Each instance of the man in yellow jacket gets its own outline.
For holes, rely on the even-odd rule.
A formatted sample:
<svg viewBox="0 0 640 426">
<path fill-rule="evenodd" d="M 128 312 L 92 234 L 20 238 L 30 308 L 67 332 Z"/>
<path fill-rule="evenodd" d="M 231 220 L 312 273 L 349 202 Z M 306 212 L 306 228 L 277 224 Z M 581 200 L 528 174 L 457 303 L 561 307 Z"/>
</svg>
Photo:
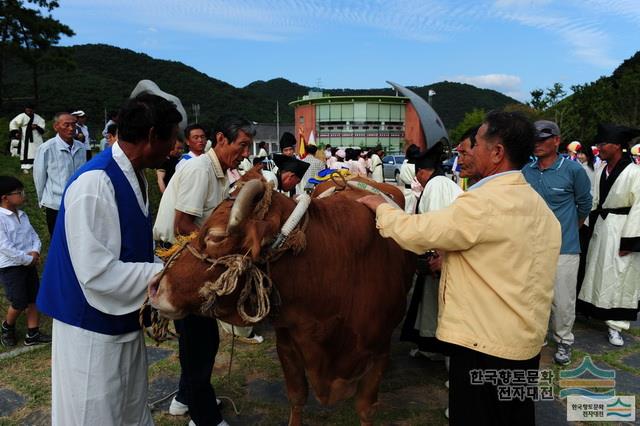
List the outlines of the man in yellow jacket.
<svg viewBox="0 0 640 426">
<path fill-rule="evenodd" d="M 392 238 L 405 249 L 418 253 L 436 249 L 445 252 L 439 291 L 439 311 L 436 338 L 451 344 L 449 407 L 450 424 L 491 424 L 518 425 L 535 424 L 534 403 L 536 389 L 522 389 L 529 386 L 518 378 L 537 374 L 540 350 L 546 335 L 554 286 L 555 268 L 561 244 L 560 224 L 544 201 L 526 182 L 520 170 L 528 161 L 533 149 L 534 127 L 530 121 L 518 113 L 490 112 L 474 138 L 465 159 L 466 171 L 480 180 L 447 208 L 419 215 L 409 215 L 392 207 L 376 196 L 368 196 L 359 200 L 376 213 L 377 226 L 382 236 Z M 497 381 L 498 370 L 509 370 L 509 376 Z M 530 397 L 519 400 L 519 392 Z"/>
</svg>

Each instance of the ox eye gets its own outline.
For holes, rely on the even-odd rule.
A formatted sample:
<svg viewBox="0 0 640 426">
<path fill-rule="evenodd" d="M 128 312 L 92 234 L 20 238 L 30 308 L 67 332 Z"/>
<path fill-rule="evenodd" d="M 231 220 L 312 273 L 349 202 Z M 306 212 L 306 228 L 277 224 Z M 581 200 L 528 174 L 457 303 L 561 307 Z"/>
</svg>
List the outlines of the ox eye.
<svg viewBox="0 0 640 426">
<path fill-rule="evenodd" d="M 205 237 L 205 241 L 208 242 L 216 244 L 221 242 L 225 240 L 228 235 L 226 231 L 226 230 L 210 228 L 207 233 L 207 236 Z"/>
</svg>

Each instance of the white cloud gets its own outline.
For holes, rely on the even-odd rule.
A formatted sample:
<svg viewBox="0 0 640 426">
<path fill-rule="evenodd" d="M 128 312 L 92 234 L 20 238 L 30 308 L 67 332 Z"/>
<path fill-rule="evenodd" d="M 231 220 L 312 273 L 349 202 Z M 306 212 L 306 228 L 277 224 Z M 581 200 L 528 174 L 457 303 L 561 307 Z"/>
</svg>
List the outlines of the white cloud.
<svg viewBox="0 0 640 426">
<path fill-rule="evenodd" d="M 463 83 L 471 84 L 477 87 L 495 90 L 522 101 L 525 97 L 521 87 L 522 82 L 520 77 L 513 75 L 495 73 L 497 74 L 489 74 L 473 76 L 458 75 L 456 76 L 446 78 L 446 80 Z"/>
<path fill-rule="evenodd" d="M 619 17 L 632 22 L 638 26 L 640 26 L 640 2 L 637 0 L 579 0 L 578 4 L 589 8 L 593 10 L 597 13 L 605 14 Z"/>
<path fill-rule="evenodd" d="M 579 7 L 574 8 L 571 15 L 567 15 L 568 11 L 562 11 L 552 8 L 544 7 L 549 2 L 541 1 L 496 0 L 495 6 L 491 12 L 495 18 L 518 23 L 526 26 L 545 31 L 558 36 L 561 41 L 568 45 L 568 54 L 575 56 L 581 61 L 605 69 L 615 66 L 619 62 L 610 56 L 610 35 L 602 29 L 597 21 L 581 17 Z"/>
</svg>

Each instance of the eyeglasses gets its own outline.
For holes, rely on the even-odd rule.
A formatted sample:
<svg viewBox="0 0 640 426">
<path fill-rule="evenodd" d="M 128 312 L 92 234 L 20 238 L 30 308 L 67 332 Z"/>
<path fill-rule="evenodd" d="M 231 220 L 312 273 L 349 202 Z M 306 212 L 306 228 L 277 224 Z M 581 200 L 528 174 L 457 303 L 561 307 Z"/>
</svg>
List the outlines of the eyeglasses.
<svg viewBox="0 0 640 426">
<path fill-rule="evenodd" d="M 21 191 L 14 191 L 7 194 L 5 195 L 16 195 L 18 194 L 24 197 L 25 195 L 25 191 L 23 190 L 19 190 Z"/>
</svg>

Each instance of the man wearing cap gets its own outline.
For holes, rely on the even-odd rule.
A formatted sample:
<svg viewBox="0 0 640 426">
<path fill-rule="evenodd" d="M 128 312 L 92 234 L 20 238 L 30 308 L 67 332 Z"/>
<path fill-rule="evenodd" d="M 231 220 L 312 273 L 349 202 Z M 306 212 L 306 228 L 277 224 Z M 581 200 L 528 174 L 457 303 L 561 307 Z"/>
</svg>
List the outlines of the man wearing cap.
<svg viewBox="0 0 640 426">
<path fill-rule="evenodd" d="M 437 325 L 438 309 L 438 286 L 440 275 L 440 268 L 439 263 L 441 254 L 435 251 L 429 251 L 422 261 L 430 267 L 419 270 L 410 306 L 403 327 L 403 334 L 401 338 L 406 341 L 412 341 L 418 345 L 417 350 L 412 350 L 410 354 L 415 355 L 419 353 L 431 359 L 443 359 L 435 353 L 443 353 L 442 344 L 435 337 Z M 420 214 L 440 210 L 447 207 L 463 192 L 452 180 L 445 177 L 441 164 L 442 144 L 438 143 L 422 153 L 411 150 L 407 151 L 408 163 L 415 167 L 417 181 L 424 187 L 417 204 L 416 213 Z"/>
<path fill-rule="evenodd" d="M 374 181 L 379 182 L 384 182 L 383 165 L 381 158 L 384 156 L 384 151 L 381 146 L 382 145 L 378 145 L 373 149 L 373 153 L 371 156 L 371 177 Z"/>
<path fill-rule="evenodd" d="M 578 141 L 571 141 L 567 146 L 568 158 L 573 161 L 578 161 L 577 154 L 581 151 L 582 147 L 581 143 Z"/>
<path fill-rule="evenodd" d="M 310 167 L 310 163 L 298 159 L 293 156 L 289 156 L 280 154 L 274 154 L 273 159 L 278 169 L 277 168 L 276 176 L 278 180 L 278 188 L 281 192 L 288 193 L 299 183 L 304 176 L 306 171 Z"/>
<path fill-rule="evenodd" d="M 240 116 L 229 114 L 220 117 L 214 125 L 212 135 L 217 143 L 204 154 L 185 162 L 184 166 L 176 171 L 161 199 L 153 232 L 154 238 L 164 243 L 174 243 L 177 235 L 188 235 L 199 230 L 213 211 L 228 196 L 229 186 L 227 174 L 228 170 L 237 168 L 241 161 L 248 156 L 256 130 L 251 122 Z M 225 424 L 217 405 L 215 392 L 211 384 L 211 376 L 219 344 L 219 333 L 216 319 L 194 315 L 190 315 L 174 323 L 180 335 L 179 340 L 179 355 L 181 370 L 179 389 L 169 408 L 171 415 L 184 415 L 188 410 L 195 425 L 212 425 Z"/>
<path fill-rule="evenodd" d="M 20 148 L 19 152 L 21 168 L 25 174 L 32 168 L 37 149 L 43 142 L 43 135 L 45 131 L 45 120 L 35 112 L 33 104 L 27 104 L 24 109 L 24 112 L 18 115 L 11 120 L 9 124 L 9 132 L 20 139 Z"/>
<path fill-rule="evenodd" d="M 571 348 L 574 342 L 572 330 L 575 320 L 576 291 L 580 252 L 579 230 L 591 210 L 592 201 L 590 181 L 585 171 L 579 164 L 558 153 L 561 140 L 560 130 L 555 122 L 545 120 L 535 121 L 536 134 L 533 154 L 536 159 L 522 169 L 525 179 L 540 194 L 561 224 L 562 232 L 562 244 L 556 270 L 554 295 L 551 312 L 551 322 L 550 327 L 557 345 L 554 361 L 562 366 L 571 363 Z"/>
<path fill-rule="evenodd" d="M 295 137 L 292 133 L 288 132 L 284 132 L 280 139 L 279 144 L 280 150 L 282 154 L 286 156 L 293 157 L 295 153 L 295 149 L 296 141 Z"/>
<path fill-rule="evenodd" d="M 623 346 L 624 342 L 621 331 L 630 329 L 630 321 L 636 321 L 639 309 L 640 289 L 640 166 L 634 164 L 626 151 L 631 140 L 640 135 L 640 129 L 608 124 L 599 124 L 595 140 L 600 152 L 600 156 L 607 164 L 597 171 L 594 188 L 593 209 L 589 219 L 593 232 L 588 251 L 585 277 L 578 298 L 585 303 L 579 303 L 579 309 L 590 316 L 605 321 L 608 327 L 608 338 L 611 345 Z"/>
<path fill-rule="evenodd" d="M 77 119 L 76 126 L 76 130 L 74 138 L 79 141 L 84 145 L 86 151 L 86 155 L 87 161 L 91 158 L 91 154 L 90 137 L 88 127 L 86 124 L 87 120 L 87 116 L 85 112 L 81 110 L 78 110 L 71 113 Z"/>
<path fill-rule="evenodd" d="M 54 229 L 64 190 L 68 180 L 86 161 L 85 145 L 73 138 L 76 133 L 76 117 L 66 112 L 59 112 L 54 117 L 53 129 L 57 132 L 56 136 L 38 147 L 33 165 L 33 176 L 39 205 L 45 208 L 46 221 L 50 235 L 53 236 Z"/>
<path fill-rule="evenodd" d="M 57 224 L 52 239 L 37 300 L 38 309 L 53 318 L 52 373 L 52 425 L 152 425 L 153 421 L 147 403 L 147 365 L 144 338 L 138 319 L 139 308 L 145 299 L 148 281 L 162 269 L 162 263 L 154 263 L 150 207 L 144 169 L 158 166 L 165 158 L 174 143 L 182 117 L 173 103 L 158 95 L 142 93 L 127 101 L 120 111 L 119 141 L 98 155 L 70 178 L 62 198 Z M 72 119 L 70 129 L 75 128 L 75 118 L 68 114 Z"/>
<path fill-rule="evenodd" d="M 553 291 L 553 283 L 561 239 L 560 225 L 544 201 L 527 183 L 520 170 L 528 161 L 532 151 L 535 130 L 531 122 L 520 113 L 491 112 L 485 118 L 465 161 L 467 171 L 481 180 L 442 210 L 416 215 L 409 215 L 387 204 L 378 196 L 366 196 L 359 200 L 376 213 L 377 227 L 383 237 L 392 238 L 403 248 L 418 254 L 431 250 L 444 251 L 439 292 L 439 308 L 436 338 L 450 344 L 449 401 L 450 423 L 459 425 L 476 424 L 535 425 L 534 401 L 531 397 L 509 399 L 499 398 L 497 385 L 484 377 L 471 374 L 475 370 L 538 370 L 540 350 L 546 333 Z"/>
</svg>

